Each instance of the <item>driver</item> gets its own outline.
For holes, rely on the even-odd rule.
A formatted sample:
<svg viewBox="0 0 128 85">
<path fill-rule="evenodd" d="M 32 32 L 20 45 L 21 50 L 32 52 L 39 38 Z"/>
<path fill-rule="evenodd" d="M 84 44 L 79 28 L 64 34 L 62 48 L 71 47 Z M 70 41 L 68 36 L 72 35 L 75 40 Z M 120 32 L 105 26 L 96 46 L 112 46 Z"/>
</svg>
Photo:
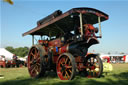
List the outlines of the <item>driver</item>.
<svg viewBox="0 0 128 85">
<path fill-rule="evenodd" d="M 95 35 L 94 31 L 95 33 L 95 27 L 91 24 L 84 24 L 83 27 L 84 25 L 84 30 L 85 34 L 84 34 L 86 39 L 87 39 L 92 36 L 96 36 Z"/>
<path fill-rule="evenodd" d="M 84 24 L 84 26 L 87 30 L 91 31 L 90 32 L 95 30 L 95 27 L 91 24 Z"/>
</svg>

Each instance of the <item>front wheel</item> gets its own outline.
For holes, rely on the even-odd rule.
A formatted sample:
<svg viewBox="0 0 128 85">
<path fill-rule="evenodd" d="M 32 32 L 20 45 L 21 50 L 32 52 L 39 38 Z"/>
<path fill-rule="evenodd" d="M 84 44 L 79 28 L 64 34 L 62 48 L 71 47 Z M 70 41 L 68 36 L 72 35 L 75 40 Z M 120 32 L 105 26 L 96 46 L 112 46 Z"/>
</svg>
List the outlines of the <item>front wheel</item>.
<svg viewBox="0 0 128 85">
<path fill-rule="evenodd" d="M 68 53 L 64 53 L 61 55 L 60 56 L 57 62 L 57 63 L 56 67 L 57 65 L 57 71 L 58 77 L 62 80 L 71 80 L 75 77 L 76 67 L 75 60 L 72 54 Z"/>
<path fill-rule="evenodd" d="M 85 72 L 87 77 L 90 77 L 88 78 L 93 77 L 99 78 L 102 74 L 103 70 L 103 65 L 101 60 L 98 55 L 94 54 L 88 54 L 90 55 L 86 56 L 84 63 L 84 64 L 86 68 Z"/>
</svg>

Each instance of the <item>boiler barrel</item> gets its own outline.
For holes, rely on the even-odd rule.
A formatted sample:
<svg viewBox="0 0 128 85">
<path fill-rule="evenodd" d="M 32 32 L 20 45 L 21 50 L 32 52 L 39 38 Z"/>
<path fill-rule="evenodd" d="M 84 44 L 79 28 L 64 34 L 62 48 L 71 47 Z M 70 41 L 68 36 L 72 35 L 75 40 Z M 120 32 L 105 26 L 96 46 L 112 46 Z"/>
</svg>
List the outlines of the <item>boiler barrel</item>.
<svg viewBox="0 0 128 85">
<path fill-rule="evenodd" d="M 37 25 L 40 26 L 40 25 L 50 21 L 51 20 L 61 15 L 62 13 L 62 11 L 60 10 L 58 10 L 56 11 L 44 18 L 38 21 L 37 20 Z"/>
</svg>

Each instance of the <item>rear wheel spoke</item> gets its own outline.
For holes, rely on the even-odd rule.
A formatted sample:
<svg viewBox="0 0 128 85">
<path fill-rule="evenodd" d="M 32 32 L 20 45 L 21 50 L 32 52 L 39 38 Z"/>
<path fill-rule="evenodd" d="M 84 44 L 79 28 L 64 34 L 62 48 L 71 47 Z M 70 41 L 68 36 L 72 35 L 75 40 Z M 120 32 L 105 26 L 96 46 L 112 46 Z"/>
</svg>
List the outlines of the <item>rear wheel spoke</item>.
<svg viewBox="0 0 128 85">
<path fill-rule="evenodd" d="M 34 58 L 36 56 L 31 52 L 31 54 Z"/>
<path fill-rule="evenodd" d="M 67 70 L 68 69 L 72 68 L 72 66 L 66 66 Z"/>
<path fill-rule="evenodd" d="M 68 71 L 71 73 L 73 72 L 69 69 Z"/>
<path fill-rule="evenodd" d="M 67 71 L 66 72 L 67 77 L 69 80 L 70 77 Z"/>
<path fill-rule="evenodd" d="M 29 63 L 32 64 L 33 64 L 34 59 L 32 59 L 32 61 L 31 59 Z"/>
<path fill-rule="evenodd" d="M 40 58 L 39 56 L 36 60 L 37 63 L 40 62 Z"/>
<path fill-rule="evenodd" d="M 34 71 L 35 73 L 35 66 L 33 66 L 33 67 L 30 72 L 31 72 L 31 75 Z"/>
<path fill-rule="evenodd" d="M 65 64 L 67 64 L 68 58 L 65 59 Z"/>
<path fill-rule="evenodd" d="M 71 65 L 71 61 L 70 60 L 68 65 Z"/>
</svg>

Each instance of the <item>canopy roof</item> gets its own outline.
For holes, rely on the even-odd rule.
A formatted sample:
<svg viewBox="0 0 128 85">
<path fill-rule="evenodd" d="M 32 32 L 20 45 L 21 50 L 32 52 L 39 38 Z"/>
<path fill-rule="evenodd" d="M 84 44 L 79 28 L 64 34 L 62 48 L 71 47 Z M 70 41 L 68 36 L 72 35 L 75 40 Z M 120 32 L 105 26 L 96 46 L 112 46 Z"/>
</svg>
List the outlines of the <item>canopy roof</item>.
<svg viewBox="0 0 128 85">
<path fill-rule="evenodd" d="M 101 22 L 106 20 L 108 19 L 108 15 L 96 9 L 91 8 L 87 8 L 83 7 L 84 8 L 74 8 L 58 16 L 53 18 L 53 17 L 49 20 L 45 19 L 45 23 L 41 24 L 41 25 L 36 27 L 29 31 L 24 33 L 23 36 L 28 35 L 40 35 L 55 36 L 59 33 L 63 33 L 71 31 L 74 29 L 74 24 L 73 19 L 72 17 L 77 15 L 78 17 L 80 13 L 82 13 L 83 19 L 83 20 L 85 19 L 87 24 L 94 24 L 98 23 L 98 17 L 100 17 L 101 21 Z"/>
</svg>

